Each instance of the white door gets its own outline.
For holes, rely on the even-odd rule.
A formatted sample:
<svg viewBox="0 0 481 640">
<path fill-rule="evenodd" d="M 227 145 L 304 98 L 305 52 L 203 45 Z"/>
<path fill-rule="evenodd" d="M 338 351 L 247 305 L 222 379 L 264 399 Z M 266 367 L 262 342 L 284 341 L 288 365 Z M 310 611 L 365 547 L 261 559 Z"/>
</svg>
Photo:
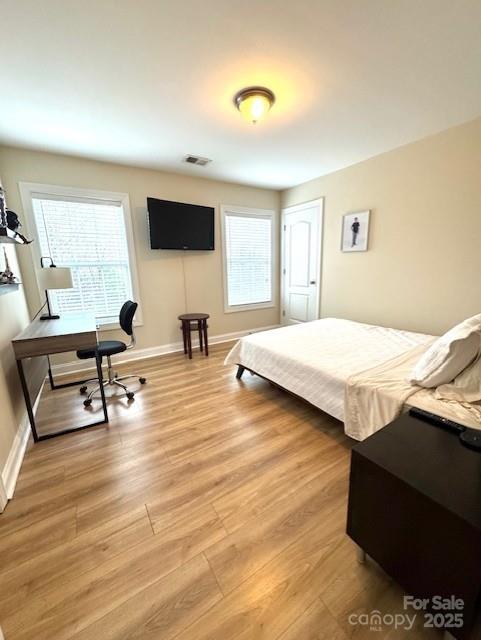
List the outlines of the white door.
<svg viewBox="0 0 481 640">
<path fill-rule="evenodd" d="M 281 268 L 282 286 L 282 324 L 293 324 L 317 319 L 319 314 L 320 273 L 321 253 L 322 213 L 323 199 L 284 209 L 282 213 L 282 252 L 283 256 Z"/>
</svg>

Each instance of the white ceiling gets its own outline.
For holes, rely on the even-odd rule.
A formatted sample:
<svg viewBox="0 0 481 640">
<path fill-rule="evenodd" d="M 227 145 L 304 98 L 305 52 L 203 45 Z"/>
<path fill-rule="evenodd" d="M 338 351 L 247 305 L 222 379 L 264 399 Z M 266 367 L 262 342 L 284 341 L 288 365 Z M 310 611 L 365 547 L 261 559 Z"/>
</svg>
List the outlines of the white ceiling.
<svg viewBox="0 0 481 640">
<path fill-rule="evenodd" d="M 0 0 L 0 142 L 281 189 L 335 170 L 481 115 L 481 0 L 154 0 Z M 234 92 L 249 84 L 264 84 L 276 92 L 277 102 L 266 120 L 254 126 L 245 122 L 231 104 Z M 191 153 L 214 159 L 206 168 L 181 164 L 182 156 Z"/>
</svg>

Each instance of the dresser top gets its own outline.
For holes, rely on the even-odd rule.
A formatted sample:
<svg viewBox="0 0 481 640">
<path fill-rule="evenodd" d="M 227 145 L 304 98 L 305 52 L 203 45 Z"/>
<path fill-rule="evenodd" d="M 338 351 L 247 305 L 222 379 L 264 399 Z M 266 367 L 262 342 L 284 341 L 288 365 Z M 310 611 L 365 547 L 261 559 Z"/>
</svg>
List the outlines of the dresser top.
<svg viewBox="0 0 481 640">
<path fill-rule="evenodd" d="M 481 452 L 471 450 L 461 444 L 458 435 L 409 415 L 404 414 L 369 438 L 353 447 L 353 455 L 359 455 L 370 461 L 468 522 L 481 531 Z"/>
</svg>

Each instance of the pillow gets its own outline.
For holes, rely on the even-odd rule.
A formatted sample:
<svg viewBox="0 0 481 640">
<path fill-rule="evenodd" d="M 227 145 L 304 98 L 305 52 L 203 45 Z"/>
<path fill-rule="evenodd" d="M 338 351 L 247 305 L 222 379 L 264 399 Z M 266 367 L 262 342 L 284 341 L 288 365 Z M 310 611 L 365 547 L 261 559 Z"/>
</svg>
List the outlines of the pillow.
<svg viewBox="0 0 481 640">
<path fill-rule="evenodd" d="M 469 366 L 456 377 L 452 383 L 440 385 L 433 394 L 436 399 L 447 400 L 453 400 L 462 403 L 475 403 L 481 401 L 481 353 Z"/>
<path fill-rule="evenodd" d="M 452 381 L 477 357 L 481 346 L 481 313 L 466 320 L 452 328 L 445 334 L 436 340 L 417 362 L 411 374 L 410 382 L 426 388 L 432 388 Z"/>
</svg>

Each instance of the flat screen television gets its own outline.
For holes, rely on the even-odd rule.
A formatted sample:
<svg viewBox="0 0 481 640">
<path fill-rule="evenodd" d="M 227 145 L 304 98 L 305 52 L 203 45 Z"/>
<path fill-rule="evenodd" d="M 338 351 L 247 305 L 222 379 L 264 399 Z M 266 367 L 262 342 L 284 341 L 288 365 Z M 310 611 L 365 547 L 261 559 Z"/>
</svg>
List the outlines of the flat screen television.
<svg viewBox="0 0 481 640">
<path fill-rule="evenodd" d="M 147 198 L 150 239 L 151 249 L 203 250 L 214 250 L 214 208 L 151 198 Z"/>
</svg>

